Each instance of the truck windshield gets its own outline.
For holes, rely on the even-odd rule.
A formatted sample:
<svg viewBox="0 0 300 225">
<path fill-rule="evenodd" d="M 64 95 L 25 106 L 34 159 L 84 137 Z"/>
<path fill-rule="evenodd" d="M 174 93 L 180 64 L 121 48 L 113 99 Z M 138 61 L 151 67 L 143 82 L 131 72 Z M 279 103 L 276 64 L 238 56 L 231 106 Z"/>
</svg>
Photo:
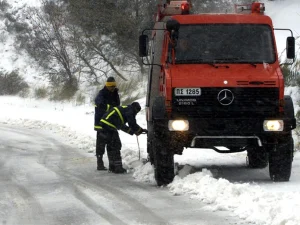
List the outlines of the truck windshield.
<svg viewBox="0 0 300 225">
<path fill-rule="evenodd" d="M 267 25 L 255 24 L 199 24 L 197 25 L 180 25 L 179 34 L 175 49 L 176 55 L 175 63 L 252 63 L 275 63 L 275 57 L 274 42 L 271 27 Z"/>
</svg>

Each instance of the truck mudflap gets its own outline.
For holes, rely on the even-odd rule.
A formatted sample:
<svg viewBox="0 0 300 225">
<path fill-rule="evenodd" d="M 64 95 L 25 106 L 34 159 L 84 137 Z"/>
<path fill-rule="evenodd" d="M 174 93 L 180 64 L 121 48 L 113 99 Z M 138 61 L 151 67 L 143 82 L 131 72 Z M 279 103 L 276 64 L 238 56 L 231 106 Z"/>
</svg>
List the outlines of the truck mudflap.
<svg viewBox="0 0 300 225">
<path fill-rule="evenodd" d="M 284 131 L 290 131 L 296 128 L 296 118 L 285 118 L 284 120 L 283 118 L 284 124 Z"/>
<path fill-rule="evenodd" d="M 284 131 L 288 131 L 292 130 L 296 128 L 296 120 L 294 111 L 294 107 L 293 102 L 291 97 L 287 95 L 285 95 L 284 98 L 284 109 L 285 115 L 284 122 L 285 126 L 284 127 Z"/>
</svg>

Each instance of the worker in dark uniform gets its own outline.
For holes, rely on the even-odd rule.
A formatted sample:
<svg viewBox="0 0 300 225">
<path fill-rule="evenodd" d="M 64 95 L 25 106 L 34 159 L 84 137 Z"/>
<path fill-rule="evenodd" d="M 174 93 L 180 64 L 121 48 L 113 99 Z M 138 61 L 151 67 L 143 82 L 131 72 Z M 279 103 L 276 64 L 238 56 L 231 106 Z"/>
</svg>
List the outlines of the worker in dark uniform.
<svg viewBox="0 0 300 225">
<path fill-rule="evenodd" d="M 120 100 L 118 92 L 118 90 L 116 87 L 116 82 L 114 78 L 112 77 L 108 77 L 108 78 L 103 89 L 101 89 L 95 99 L 95 111 L 94 124 L 94 128 L 97 132 L 96 143 L 96 148 L 97 166 L 97 170 L 107 170 L 107 169 L 104 165 L 103 160 L 103 156 L 105 152 L 105 150 L 106 144 L 99 139 L 99 124 L 102 117 L 102 116 L 112 108 L 120 105 Z"/>
<path fill-rule="evenodd" d="M 116 173 L 125 173 L 126 171 L 122 165 L 122 160 L 120 151 L 122 146 L 119 135 L 118 130 L 121 130 L 131 135 L 135 134 L 137 136 L 143 133 L 147 133 L 147 129 L 142 129 L 136 122 L 136 118 L 137 113 L 141 110 L 141 105 L 137 102 L 133 102 L 131 105 L 114 107 L 108 112 L 104 114 L 104 115 L 100 121 L 100 125 L 101 129 L 99 137 L 102 143 L 105 143 L 107 146 L 107 153 L 109 161 L 109 171 Z"/>
</svg>

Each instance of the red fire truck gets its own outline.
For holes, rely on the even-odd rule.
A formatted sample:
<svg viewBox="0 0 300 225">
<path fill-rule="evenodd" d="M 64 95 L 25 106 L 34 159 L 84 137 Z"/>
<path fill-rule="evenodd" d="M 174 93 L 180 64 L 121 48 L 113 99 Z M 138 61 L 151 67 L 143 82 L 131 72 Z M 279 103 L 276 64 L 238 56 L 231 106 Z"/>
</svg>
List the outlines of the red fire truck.
<svg viewBox="0 0 300 225">
<path fill-rule="evenodd" d="M 150 29 L 145 29 L 139 39 L 139 53 L 144 63 L 149 66 L 148 87 L 146 104 L 147 110 L 148 142 L 147 150 L 149 155 L 149 159 L 155 168 L 155 178 L 159 186 L 171 183 L 174 177 L 174 154 L 181 154 L 185 148 L 209 148 L 221 153 L 227 153 L 247 151 L 247 165 L 251 168 L 265 168 L 268 164 L 270 176 L 273 181 L 288 181 L 291 175 L 294 148 L 292 135 L 292 131 L 296 126 L 292 97 L 284 95 L 284 81 L 277 52 L 272 19 L 264 14 L 265 6 L 261 3 L 253 3 L 249 5 L 235 5 L 236 13 L 212 14 L 190 14 L 191 5 L 190 1 L 168 1 L 159 3 L 154 28 Z M 278 29 L 291 34 L 287 39 L 286 53 L 287 63 L 293 63 L 295 55 L 295 41 L 292 31 L 288 29 Z"/>
</svg>

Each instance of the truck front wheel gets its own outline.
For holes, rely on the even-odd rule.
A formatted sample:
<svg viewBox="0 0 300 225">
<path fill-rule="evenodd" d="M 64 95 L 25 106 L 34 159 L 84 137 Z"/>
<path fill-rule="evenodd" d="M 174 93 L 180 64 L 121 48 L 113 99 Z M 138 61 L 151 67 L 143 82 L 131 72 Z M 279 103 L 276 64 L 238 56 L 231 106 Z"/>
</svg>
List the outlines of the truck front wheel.
<svg viewBox="0 0 300 225">
<path fill-rule="evenodd" d="M 291 173 L 292 167 L 293 156 L 294 146 L 293 139 L 291 134 L 290 134 L 285 137 L 281 139 L 278 140 L 278 144 L 271 147 L 269 153 L 269 171 L 270 177 L 273 181 L 277 182 L 284 181 L 289 181 Z"/>
<path fill-rule="evenodd" d="M 174 154 L 172 150 L 168 148 L 168 144 L 164 134 L 160 131 L 161 132 L 158 131 L 154 133 L 153 138 L 152 145 L 151 147 L 154 164 L 154 171 L 155 179 L 157 183 L 158 186 L 166 185 L 172 182 L 174 178 L 175 174 L 174 173 Z"/>
</svg>

